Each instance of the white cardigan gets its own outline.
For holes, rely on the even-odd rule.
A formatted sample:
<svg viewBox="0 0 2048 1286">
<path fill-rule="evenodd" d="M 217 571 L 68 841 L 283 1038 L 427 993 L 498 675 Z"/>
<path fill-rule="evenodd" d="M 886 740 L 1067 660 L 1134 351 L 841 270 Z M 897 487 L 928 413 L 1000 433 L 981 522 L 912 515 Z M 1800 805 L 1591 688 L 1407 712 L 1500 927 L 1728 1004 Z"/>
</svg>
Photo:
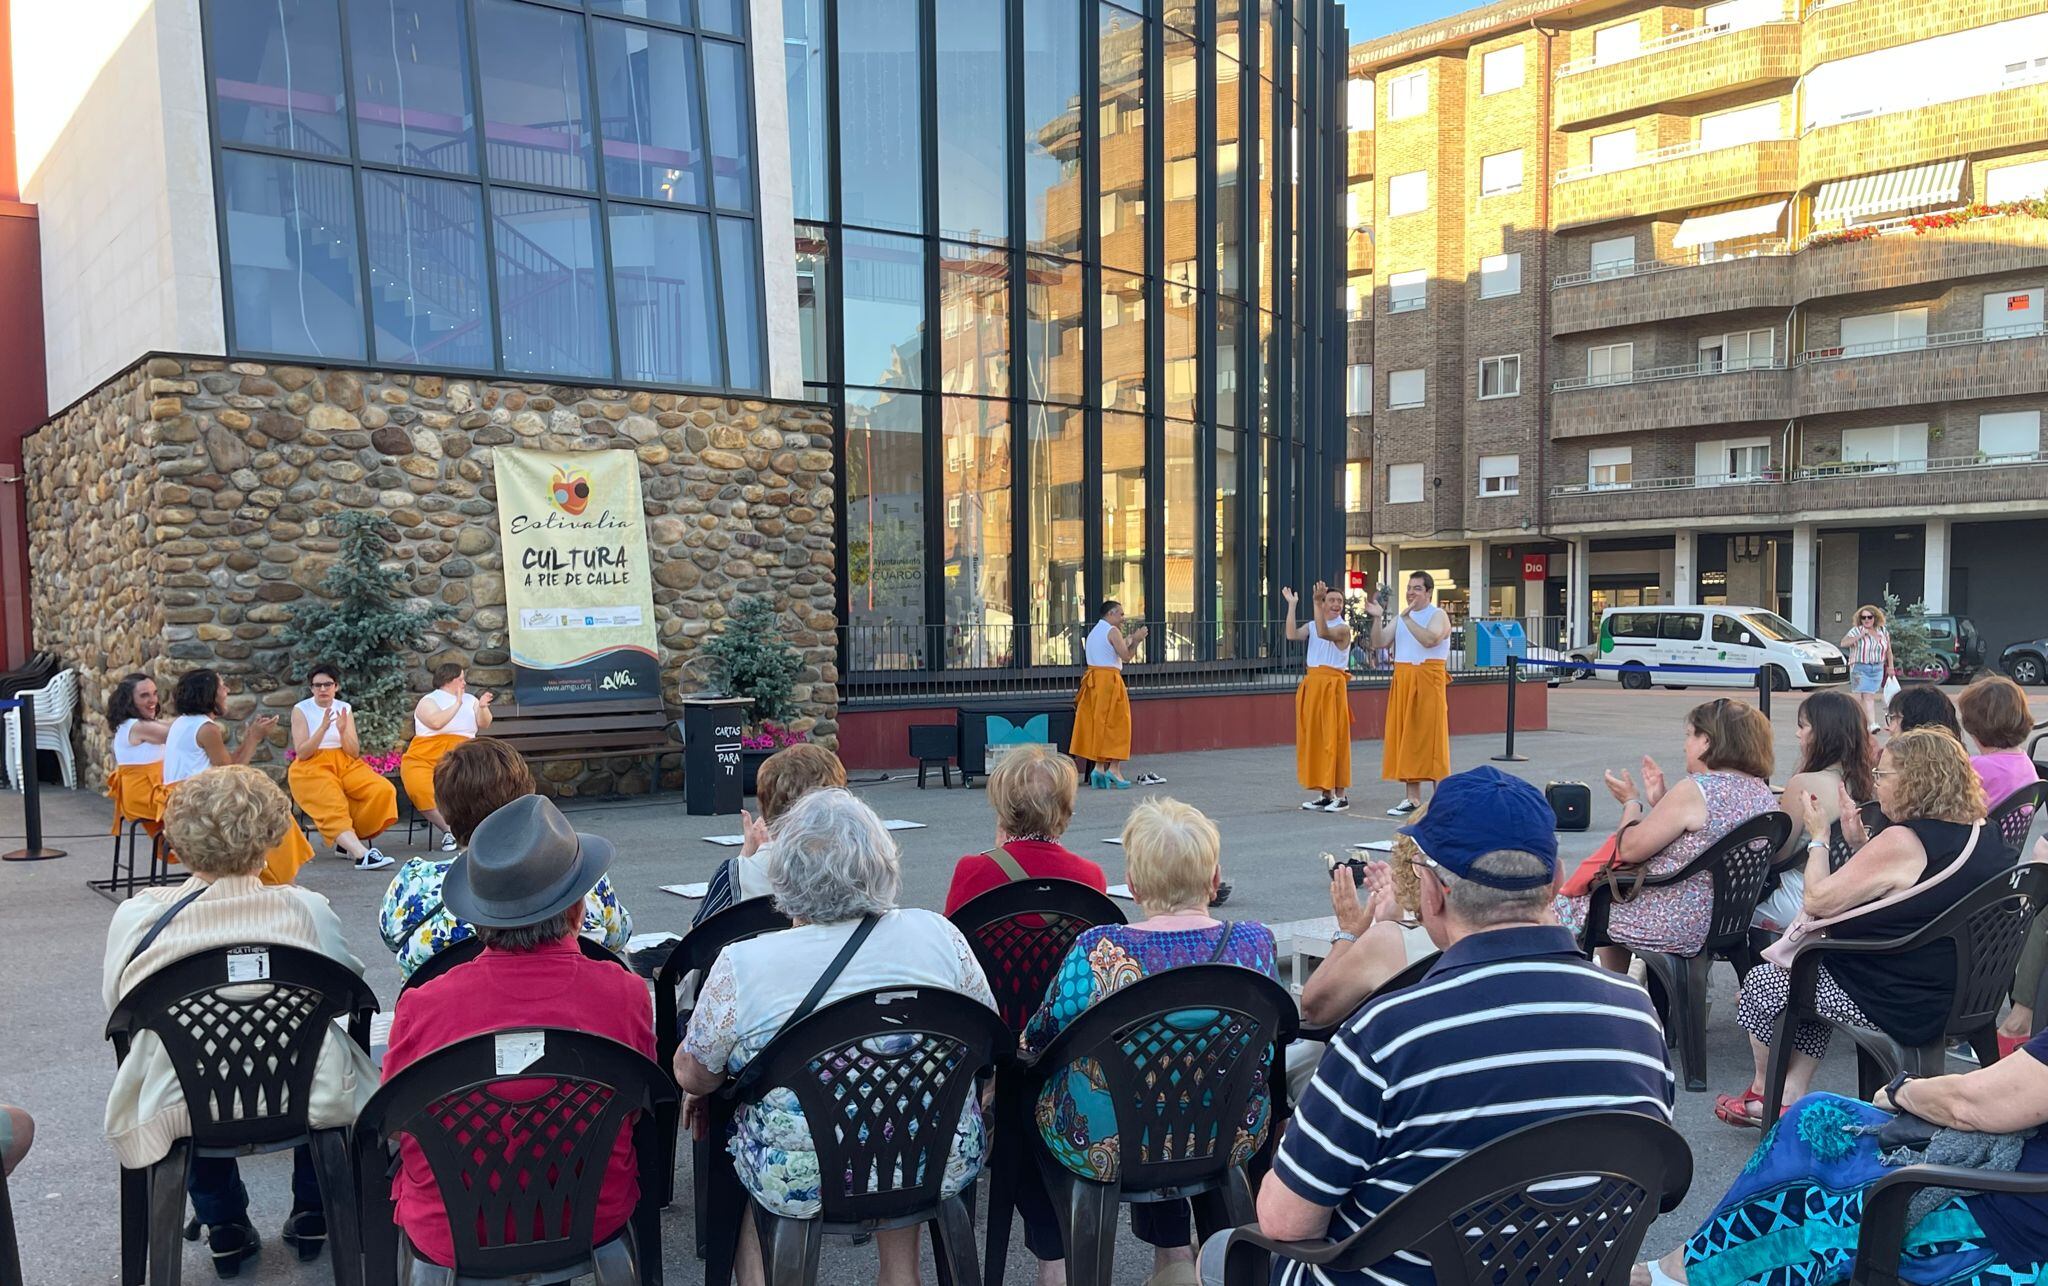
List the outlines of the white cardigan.
<svg viewBox="0 0 2048 1286">
<path fill-rule="evenodd" d="M 222 877 L 179 913 L 147 949 L 130 962 L 134 947 L 173 904 L 202 885 L 196 875 L 178 887 L 145 888 L 121 904 L 113 915 L 103 967 L 103 998 L 109 1011 L 141 980 L 184 956 L 241 943 L 268 943 L 318 951 L 361 975 L 364 965 L 349 951 L 338 919 L 324 896 L 293 886 L 267 886 L 254 876 Z M 104 1130 L 123 1168 L 141 1168 L 164 1158 L 174 1141 L 190 1134 L 191 1122 L 176 1074 L 161 1043 L 152 1032 L 138 1032 L 116 1075 L 107 1103 Z M 338 1025 L 329 1032 L 319 1055 L 309 1102 L 309 1124 L 316 1129 L 349 1126 L 378 1084 L 378 1075 L 370 1059 Z"/>
</svg>

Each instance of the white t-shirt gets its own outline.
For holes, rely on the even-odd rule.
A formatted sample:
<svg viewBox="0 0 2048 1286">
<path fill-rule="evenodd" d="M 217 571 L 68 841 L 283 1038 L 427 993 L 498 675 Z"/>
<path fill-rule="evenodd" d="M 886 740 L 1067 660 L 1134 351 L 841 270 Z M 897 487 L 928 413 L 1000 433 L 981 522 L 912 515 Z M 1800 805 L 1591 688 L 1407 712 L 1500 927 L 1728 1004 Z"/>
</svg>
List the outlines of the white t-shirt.
<svg viewBox="0 0 2048 1286">
<path fill-rule="evenodd" d="M 1105 619 L 1098 621 L 1087 636 L 1085 646 L 1085 658 L 1088 666 L 1122 669 L 1123 661 L 1110 641 L 1110 634 L 1119 628 Z"/>
<path fill-rule="evenodd" d="M 1310 669 L 1320 666 L 1332 668 L 1342 671 L 1348 671 L 1349 654 L 1347 648 L 1322 638 L 1311 621 L 1307 640 L 1306 663 Z"/>
<path fill-rule="evenodd" d="M 330 706 L 335 715 L 334 720 L 316 747 L 315 751 L 340 748 L 341 744 L 340 722 L 342 714 L 353 710 L 349 702 L 336 698 Z M 294 709 L 304 717 L 309 734 L 318 729 L 327 712 L 318 705 L 315 699 L 310 697 L 297 703 Z"/>
<path fill-rule="evenodd" d="M 1416 664 L 1428 660 L 1448 661 L 1450 648 L 1450 637 L 1448 631 L 1438 644 L 1425 648 L 1404 622 L 1397 619 L 1394 624 L 1394 659 L 1396 663 Z M 1442 616 L 1442 609 L 1433 604 L 1410 614 L 1412 620 L 1419 626 L 1426 628 L 1434 627 Z"/>
<path fill-rule="evenodd" d="M 458 696 L 443 689 L 436 689 L 426 694 L 424 699 L 440 711 L 459 705 L 456 713 L 444 727 L 434 730 L 415 716 L 415 736 L 455 735 L 471 738 L 478 736 L 477 698 L 467 693 Z"/>
<path fill-rule="evenodd" d="M 196 742 L 197 731 L 212 720 L 205 716 L 195 715 L 180 715 L 171 722 L 163 752 L 164 773 L 163 778 L 166 784 L 178 782 L 194 776 L 212 766 L 206 751 Z"/>
<path fill-rule="evenodd" d="M 116 764 L 123 766 L 141 766 L 161 762 L 165 759 L 166 748 L 163 744 L 151 742 L 130 743 L 130 735 L 138 720 L 130 719 L 125 721 L 115 730 L 113 738 L 113 751 Z"/>
</svg>

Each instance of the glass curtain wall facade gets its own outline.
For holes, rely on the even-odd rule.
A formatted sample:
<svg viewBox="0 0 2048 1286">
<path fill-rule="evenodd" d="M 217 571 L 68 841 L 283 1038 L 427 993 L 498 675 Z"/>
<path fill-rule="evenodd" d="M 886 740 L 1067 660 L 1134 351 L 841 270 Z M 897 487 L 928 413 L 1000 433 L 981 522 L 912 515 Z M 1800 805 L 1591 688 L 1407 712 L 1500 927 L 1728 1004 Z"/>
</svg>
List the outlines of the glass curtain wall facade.
<svg viewBox="0 0 2048 1286">
<path fill-rule="evenodd" d="M 766 381 L 746 9 L 739 0 L 204 0 L 205 46 L 230 350 L 234 355 L 716 390 L 761 390 Z"/>
<path fill-rule="evenodd" d="M 1104 0 L 783 0 L 800 321 L 807 393 L 840 409 L 843 588 L 848 672 L 981 671 L 1076 664 L 1100 599 L 1117 598 L 1132 618 L 1153 622 L 1146 661 L 1171 663 L 1256 658 L 1274 648 L 1277 585 L 1333 576 L 1342 562 L 1336 484 L 1344 460 L 1340 300 L 1326 281 L 1339 247 L 1345 37 L 1341 6 L 1310 0 Z"/>
</svg>

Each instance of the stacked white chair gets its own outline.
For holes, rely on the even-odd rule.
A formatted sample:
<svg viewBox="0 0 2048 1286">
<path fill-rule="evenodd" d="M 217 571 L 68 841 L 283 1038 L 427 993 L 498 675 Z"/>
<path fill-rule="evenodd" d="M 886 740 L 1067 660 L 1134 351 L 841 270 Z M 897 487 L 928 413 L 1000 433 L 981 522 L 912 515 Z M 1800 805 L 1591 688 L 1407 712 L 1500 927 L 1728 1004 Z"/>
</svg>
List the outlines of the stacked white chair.
<svg viewBox="0 0 2048 1286">
<path fill-rule="evenodd" d="M 33 697 L 35 719 L 34 738 L 35 749 L 54 751 L 60 763 L 63 783 L 67 789 L 76 789 L 76 768 L 71 736 L 78 705 L 78 683 L 76 670 L 64 669 L 43 687 L 20 694 Z M 24 769 L 18 733 L 20 710 L 16 708 L 5 711 L 4 737 L 9 782 L 18 793 L 24 789 Z"/>
</svg>

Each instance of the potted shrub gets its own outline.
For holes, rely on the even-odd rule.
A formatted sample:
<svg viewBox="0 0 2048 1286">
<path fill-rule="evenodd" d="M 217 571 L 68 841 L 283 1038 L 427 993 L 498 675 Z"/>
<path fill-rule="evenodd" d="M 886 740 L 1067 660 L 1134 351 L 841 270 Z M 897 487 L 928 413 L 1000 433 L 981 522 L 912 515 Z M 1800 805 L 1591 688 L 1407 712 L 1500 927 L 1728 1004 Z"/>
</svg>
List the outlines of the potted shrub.
<svg viewBox="0 0 2048 1286">
<path fill-rule="evenodd" d="M 745 793 L 753 794 L 759 764 L 778 749 L 807 739 L 807 734 L 789 729 L 786 724 L 797 713 L 792 694 L 803 662 L 777 622 L 774 605 L 764 596 L 736 600 L 720 631 L 704 643 L 710 681 L 718 694 L 745 698 L 748 703 L 745 715 L 747 730 L 742 740 Z"/>
<path fill-rule="evenodd" d="M 316 595 L 301 600 L 283 634 L 299 671 L 324 661 L 342 670 L 342 695 L 354 708 L 364 760 L 382 774 L 395 772 L 411 731 L 410 714 L 415 700 L 409 667 L 430 615 L 406 604 L 403 572 L 382 562 L 398 529 L 383 515 L 365 511 L 342 511 L 329 520 L 341 546 L 340 555 L 322 578 Z"/>
</svg>

